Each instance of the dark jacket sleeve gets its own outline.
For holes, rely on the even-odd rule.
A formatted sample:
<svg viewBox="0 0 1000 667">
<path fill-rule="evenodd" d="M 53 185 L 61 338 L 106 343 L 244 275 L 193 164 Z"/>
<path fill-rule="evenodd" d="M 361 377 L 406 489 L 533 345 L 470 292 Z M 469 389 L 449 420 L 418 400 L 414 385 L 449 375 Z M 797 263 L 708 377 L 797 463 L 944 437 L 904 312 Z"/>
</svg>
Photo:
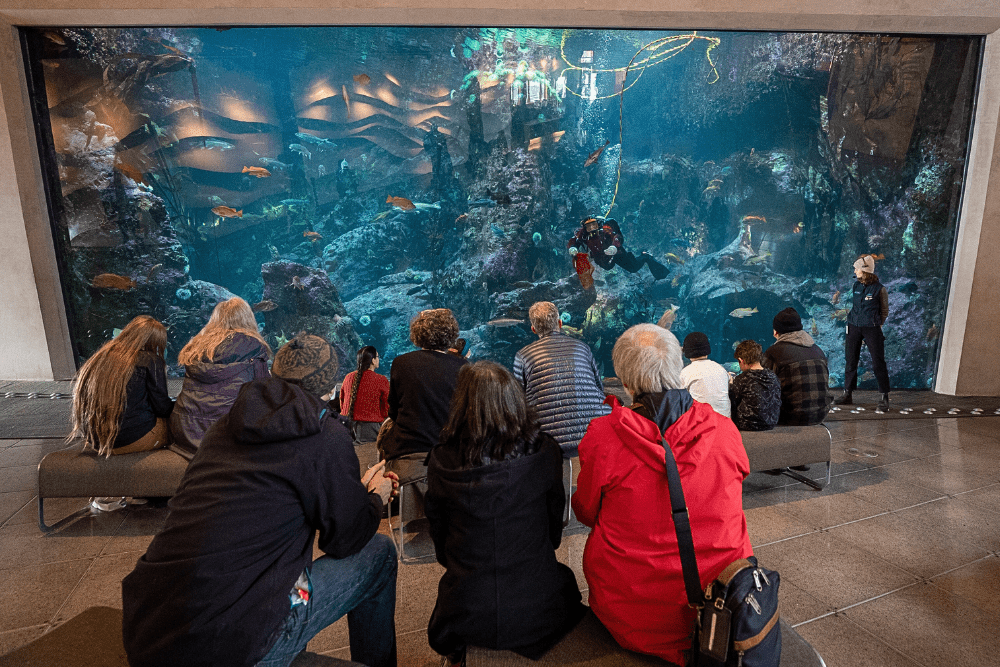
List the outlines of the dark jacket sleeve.
<svg viewBox="0 0 1000 667">
<path fill-rule="evenodd" d="M 303 499 L 308 522 L 319 531 L 318 547 L 333 558 L 344 558 L 360 551 L 376 533 L 381 520 L 382 506 L 381 498 L 376 493 L 369 493 L 361 482 L 359 472 L 360 464 L 354 449 L 352 440 L 346 428 L 336 419 L 328 418 L 324 420 L 323 433 L 327 444 L 326 455 L 319 461 L 307 461 L 303 463 L 311 473 L 314 486 L 312 497 Z"/>
<path fill-rule="evenodd" d="M 880 304 L 880 320 L 879 325 L 882 326 L 887 319 L 889 313 L 889 309 L 887 289 L 883 287 L 879 294 Z"/>
<path fill-rule="evenodd" d="M 162 357 L 154 355 L 146 373 L 146 391 L 148 401 L 155 416 L 159 418 L 169 417 L 175 404 L 170 398 L 168 392 L 165 371 L 165 362 Z"/>
<path fill-rule="evenodd" d="M 565 490 L 563 484 L 563 467 L 561 450 L 555 440 L 550 436 L 542 434 L 544 441 L 541 446 L 545 452 L 544 464 L 551 467 L 551 479 L 550 486 L 546 494 L 546 500 L 549 525 L 549 535 L 553 548 L 559 548 L 563 531 L 563 520 L 566 502 Z"/>
</svg>

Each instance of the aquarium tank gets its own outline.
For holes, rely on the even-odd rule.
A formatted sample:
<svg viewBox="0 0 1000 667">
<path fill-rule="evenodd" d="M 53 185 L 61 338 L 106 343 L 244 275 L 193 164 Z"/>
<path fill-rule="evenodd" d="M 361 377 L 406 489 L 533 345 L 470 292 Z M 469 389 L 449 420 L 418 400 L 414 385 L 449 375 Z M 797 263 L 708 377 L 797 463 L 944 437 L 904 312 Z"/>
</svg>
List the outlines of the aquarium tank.
<svg viewBox="0 0 1000 667">
<path fill-rule="evenodd" d="M 409 321 L 423 309 L 448 307 L 456 314 L 471 357 L 510 365 L 517 350 L 534 339 L 526 313 L 535 301 L 552 301 L 561 309 L 564 331 L 587 342 L 608 377 L 614 340 L 630 325 L 668 319 L 678 339 L 695 330 L 708 334 L 716 362 L 732 363 L 735 344 L 747 338 L 770 345 L 774 313 L 792 305 L 830 361 L 832 386 L 843 383 L 845 323 L 857 257 L 873 253 L 890 298 L 885 347 L 893 388 L 932 387 L 948 292 L 981 54 L 980 36 L 442 27 L 70 27 L 20 30 L 72 342 L 79 363 L 137 314 L 150 314 L 168 326 L 170 373 L 180 374 L 176 353 L 206 322 L 215 304 L 236 294 L 254 305 L 261 333 L 275 349 L 301 330 L 335 342 L 347 373 L 360 346 L 374 344 L 385 364 L 411 349 Z M 586 219 L 620 236 L 617 255 L 569 249 Z M 862 355 L 861 389 L 876 387 L 866 355 Z"/>
</svg>

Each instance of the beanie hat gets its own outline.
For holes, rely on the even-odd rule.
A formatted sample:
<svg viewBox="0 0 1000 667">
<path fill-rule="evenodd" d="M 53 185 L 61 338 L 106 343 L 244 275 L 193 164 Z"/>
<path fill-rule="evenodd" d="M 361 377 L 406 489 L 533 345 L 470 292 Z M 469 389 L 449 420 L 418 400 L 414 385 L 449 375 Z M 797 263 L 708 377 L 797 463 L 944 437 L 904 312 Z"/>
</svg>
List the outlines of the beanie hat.
<svg viewBox="0 0 1000 667">
<path fill-rule="evenodd" d="M 336 383 L 339 366 L 337 353 L 333 347 L 323 338 L 302 332 L 277 351 L 271 370 L 272 375 L 286 381 L 300 386 L 305 390 L 317 396 L 324 396 L 332 390 Z"/>
<path fill-rule="evenodd" d="M 779 334 L 783 334 L 802 330 L 803 328 L 800 316 L 794 308 L 790 307 L 779 312 L 773 319 L 773 330 Z"/>
<path fill-rule="evenodd" d="M 854 262 L 854 269 L 860 269 L 865 272 L 870 273 L 875 273 L 875 258 L 871 255 L 865 255 Z"/>
<path fill-rule="evenodd" d="M 692 332 L 685 337 L 682 350 L 684 355 L 689 359 L 707 356 L 711 353 L 711 347 L 708 337 L 703 332 Z"/>
</svg>

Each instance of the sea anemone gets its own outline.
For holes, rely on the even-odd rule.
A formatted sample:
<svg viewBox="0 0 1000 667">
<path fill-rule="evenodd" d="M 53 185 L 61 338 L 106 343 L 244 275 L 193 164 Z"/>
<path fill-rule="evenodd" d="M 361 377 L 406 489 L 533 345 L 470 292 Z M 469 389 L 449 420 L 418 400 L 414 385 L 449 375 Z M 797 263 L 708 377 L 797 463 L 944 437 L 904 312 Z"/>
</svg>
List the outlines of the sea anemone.
<svg viewBox="0 0 1000 667">
<path fill-rule="evenodd" d="M 532 236 L 532 240 L 535 245 L 537 245 L 541 242 L 542 238 L 542 236 L 539 232 L 535 232 Z"/>
<path fill-rule="evenodd" d="M 359 324 L 363 327 L 368 327 L 371 323 L 371 317 L 367 315 L 362 315 L 359 319 Z"/>
<path fill-rule="evenodd" d="M 191 298 L 192 294 L 191 290 L 184 288 L 180 288 L 176 290 L 175 295 L 177 299 L 185 301 Z"/>
<path fill-rule="evenodd" d="M 566 312 L 563 312 L 560 316 L 561 321 L 565 324 L 568 324 L 571 320 L 572 319 L 570 313 Z"/>
</svg>

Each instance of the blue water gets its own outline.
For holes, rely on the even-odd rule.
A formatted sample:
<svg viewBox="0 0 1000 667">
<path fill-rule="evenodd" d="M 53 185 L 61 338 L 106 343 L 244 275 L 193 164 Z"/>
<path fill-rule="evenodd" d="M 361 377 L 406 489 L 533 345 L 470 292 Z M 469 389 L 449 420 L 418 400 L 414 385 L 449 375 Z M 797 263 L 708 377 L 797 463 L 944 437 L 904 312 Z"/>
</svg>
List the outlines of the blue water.
<svg viewBox="0 0 1000 667">
<path fill-rule="evenodd" d="M 234 294 L 261 306 L 260 329 L 274 346 L 305 329 L 339 344 L 347 361 L 362 344 L 375 344 L 385 364 L 410 349 L 408 321 L 429 306 L 453 308 L 473 356 L 510 363 L 515 351 L 533 339 L 525 314 L 535 300 L 555 301 L 570 331 L 588 342 L 608 376 L 612 343 L 624 329 L 675 308 L 677 337 L 699 329 L 710 337 L 713 360 L 730 363 L 735 344 L 748 337 L 768 346 L 775 312 L 792 305 L 829 359 L 834 385 L 842 381 L 844 318 L 853 279 L 851 265 L 862 252 L 882 255 L 876 270 L 891 295 L 886 347 L 894 387 L 931 386 L 944 316 L 979 60 L 979 37 L 893 37 L 877 35 L 465 28 L 135 28 L 26 30 L 35 96 L 43 95 L 44 161 L 54 187 L 51 209 L 75 353 L 83 360 L 133 316 L 145 311 L 169 327 L 168 363 L 206 320 L 215 303 Z M 649 266 L 595 268 L 590 289 L 577 277 L 566 243 L 590 215 L 615 219 L 628 251 L 668 268 L 667 277 L 656 281 Z M 93 286 L 100 273 L 136 281 L 129 289 Z M 862 357 L 861 387 L 875 387 L 866 359 Z"/>
</svg>

